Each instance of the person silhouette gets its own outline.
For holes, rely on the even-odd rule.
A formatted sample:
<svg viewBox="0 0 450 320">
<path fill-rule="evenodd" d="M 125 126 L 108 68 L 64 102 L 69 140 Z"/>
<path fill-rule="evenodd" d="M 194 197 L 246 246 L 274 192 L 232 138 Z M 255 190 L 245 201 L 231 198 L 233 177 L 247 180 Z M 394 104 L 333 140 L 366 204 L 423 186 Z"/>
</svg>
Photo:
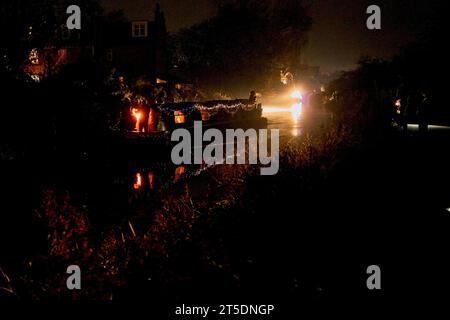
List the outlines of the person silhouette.
<svg viewBox="0 0 450 320">
<path fill-rule="evenodd" d="M 253 89 L 250 93 L 249 102 L 249 104 L 255 104 L 256 102 L 257 96 L 256 98 L 256 93 Z"/>
</svg>

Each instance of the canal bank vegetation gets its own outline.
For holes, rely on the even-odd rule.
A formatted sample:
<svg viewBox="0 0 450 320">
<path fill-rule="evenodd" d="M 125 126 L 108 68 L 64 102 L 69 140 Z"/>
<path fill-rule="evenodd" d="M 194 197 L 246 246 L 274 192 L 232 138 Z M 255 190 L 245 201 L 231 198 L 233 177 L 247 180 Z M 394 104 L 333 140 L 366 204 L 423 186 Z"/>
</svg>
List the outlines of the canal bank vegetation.
<svg viewBox="0 0 450 320">
<path fill-rule="evenodd" d="M 281 149 L 279 174 L 273 177 L 260 177 L 257 168 L 250 166 L 216 166 L 189 180 L 181 180 L 173 189 L 161 191 L 158 195 L 141 204 L 137 212 L 110 225 L 103 226 L 93 223 L 93 216 L 102 214 L 82 205 L 77 199 L 70 196 L 70 192 L 45 191 L 34 215 L 39 245 L 37 252 L 25 258 L 22 268 L 14 270 L 9 287 L 22 299 L 61 300 L 120 300 L 153 298 L 157 301 L 184 297 L 187 293 L 201 288 L 213 290 L 217 282 L 231 290 L 245 286 L 249 276 L 246 270 L 258 269 L 257 274 L 261 272 L 261 256 L 249 247 L 255 241 L 280 241 L 278 228 L 280 216 L 279 210 L 285 210 L 288 203 L 294 207 L 299 200 L 306 204 L 309 195 L 319 192 L 336 169 L 362 141 L 362 128 L 353 125 L 354 121 L 344 117 L 340 117 L 316 132 L 308 133 L 303 140 L 289 143 Z M 62 271 L 70 264 L 80 265 L 83 276 L 83 291 L 68 291 L 65 286 L 66 276 Z M 267 229 L 271 223 L 275 229 Z"/>
<path fill-rule="evenodd" d="M 257 168 L 250 166 L 217 166 L 189 180 L 181 180 L 173 189 L 161 191 L 158 195 L 141 203 L 136 212 L 131 215 L 125 212 L 117 214 L 124 217 L 113 223 L 101 226 L 95 223 L 94 216 L 101 216 L 103 212 L 95 212 L 70 195 L 70 191 L 45 190 L 33 216 L 36 231 L 36 251 L 24 258 L 21 269 L 7 270 L 9 280 L 2 294 L 15 299 L 110 300 L 146 299 L 150 297 L 156 301 L 183 296 L 200 288 L 216 292 L 218 283 L 224 289 L 236 290 L 246 286 L 272 266 L 281 272 L 283 266 L 276 266 L 274 261 L 266 263 L 266 254 L 275 258 L 282 252 L 296 248 L 297 241 L 314 241 L 307 225 L 317 227 L 314 215 L 332 185 L 341 178 L 342 172 L 361 158 L 361 151 L 371 145 L 370 141 L 380 141 L 389 134 L 389 126 L 381 112 L 366 113 L 366 103 L 380 102 L 377 89 L 363 94 L 347 94 L 346 110 L 340 111 L 342 100 L 324 100 L 324 107 L 332 109 L 335 115 L 327 125 L 311 132 L 306 132 L 304 138 L 286 143 L 280 150 L 280 173 L 272 177 L 260 177 Z M 65 286 L 66 276 L 63 271 L 71 264 L 80 265 L 83 276 L 83 291 L 68 291 Z M 363 73 L 363 66 L 351 77 L 346 76 L 339 81 L 340 88 L 346 88 L 348 92 L 354 92 L 354 78 Z M 389 106 L 373 104 L 374 109 Z M 285 257 L 281 261 L 294 263 Z M 261 248 L 267 248 L 267 253 L 260 252 Z M 300 231 L 300 238 L 294 237 Z M 377 67 L 379 62 L 372 62 Z"/>
</svg>

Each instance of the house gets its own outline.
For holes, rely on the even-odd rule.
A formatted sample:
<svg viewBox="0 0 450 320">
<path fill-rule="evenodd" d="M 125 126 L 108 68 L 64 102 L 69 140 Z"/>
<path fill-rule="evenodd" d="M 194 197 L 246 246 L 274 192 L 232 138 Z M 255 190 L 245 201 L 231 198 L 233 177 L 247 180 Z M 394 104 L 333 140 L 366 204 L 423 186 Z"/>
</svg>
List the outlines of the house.
<svg viewBox="0 0 450 320">
<path fill-rule="evenodd" d="M 154 15 L 154 21 L 144 20 L 146 19 L 109 24 L 104 32 L 104 36 L 102 40 L 103 61 L 111 66 L 116 68 L 125 75 L 130 78 L 141 77 L 146 77 L 154 82 L 160 77 L 162 77 L 167 73 L 166 46 L 166 36 L 167 32 L 164 14 L 157 3 Z"/>
<path fill-rule="evenodd" d="M 43 32 L 38 27 L 43 25 L 39 20 L 28 27 L 26 40 L 28 44 L 35 47 L 29 51 L 28 59 L 23 68 L 24 72 L 30 75 L 33 79 L 37 80 L 59 71 L 61 67 L 81 59 L 92 59 L 109 67 L 115 68 L 130 79 L 141 77 L 147 78 L 153 82 L 167 72 L 166 63 L 166 28 L 165 17 L 158 4 L 156 5 L 153 22 L 145 19 L 140 20 L 112 22 L 99 15 L 99 11 L 91 10 L 89 14 L 83 15 L 81 30 L 69 30 L 65 24 L 68 15 L 63 11 L 65 0 L 59 0 L 57 5 L 36 4 L 36 11 L 45 12 L 45 17 L 47 32 Z"/>
</svg>

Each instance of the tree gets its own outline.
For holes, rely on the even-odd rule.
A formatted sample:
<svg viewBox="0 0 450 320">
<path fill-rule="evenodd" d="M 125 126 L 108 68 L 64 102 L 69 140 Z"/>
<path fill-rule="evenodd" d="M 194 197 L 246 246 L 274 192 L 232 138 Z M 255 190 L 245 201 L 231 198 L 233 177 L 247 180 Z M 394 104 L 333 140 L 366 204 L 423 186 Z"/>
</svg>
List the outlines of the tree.
<svg viewBox="0 0 450 320">
<path fill-rule="evenodd" d="M 257 1 L 253 0 L 233 1 L 221 1 L 217 15 L 211 19 L 184 30 L 173 36 L 171 45 L 174 63 L 185 68 L 185 72 L 198 80 L 201 85 L 212 83 L 219 87 L 235 92 L 247 91 L 251 88 L 262 88 L 267 79 L 275 75 L 279 78 L 279 70 L 288 67 L 295 68 L 299 64 L 300 50 L 307 40 L 306 33 L 311 27 L 312 21 L 308 14 L 308 8 L 299 0 L 289 0 L 281 2 L 272 0 Z"/>
</svg>

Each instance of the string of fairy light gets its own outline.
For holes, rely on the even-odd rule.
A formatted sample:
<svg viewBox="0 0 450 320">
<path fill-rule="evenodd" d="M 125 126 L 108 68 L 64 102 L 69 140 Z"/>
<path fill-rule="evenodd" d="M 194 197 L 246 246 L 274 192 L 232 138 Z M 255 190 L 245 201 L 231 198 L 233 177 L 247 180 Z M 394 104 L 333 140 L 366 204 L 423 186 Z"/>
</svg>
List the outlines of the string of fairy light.
<svg viewBox="0 0 450 320">
<path fill-rule="evenodd" d="M 176 112 L 182 112 L 185 116 L 189 116 L 194 112 L 208 112 L 209 116 L 213 116 L 220 112 L 225 112 L 228 114 L 234 114 L 240 111 L 250 111 L 255 109 L 255 104 L 247 104 L 240 102 L 233 104 L 216 103 L 212 107 L 205 104 L 198 103 L 190 104 L 185 106 L 181 106 L 178 104 L 177 108 L 172 108 L 170 104 L 164 104 L 157 107 L 160 112 L 171 115 Z"/>
<path fill-rule="evenodd" d="M 225 112 L 232 115 L 240 111 L 251 111 L 258 107 L 258 104 L 249 104 L 238 100 L 233 103 L 225 103 L 216 101 L 212 101 L 208 103 L 186 103 L 176 104 L 177 108 L 173 108 L 171 104 L 163 104 L 156 107 L 159 112 L 171 116 L 175 113 L 182 112 L 184 116 L 188 117 L 195 112 L 205 112 L 210 116 L 214 116 L 220 112 Z M 195 170 L 190 169 L 188 172 L 183 172 L 175 179 L 167 181 L 161 186 L 161 189 L 166 189 L 182 180 L 186 180 L 198 176 L 207 170 L 216 167 L 218 164 L 203 164 L 201 167 Z"/>
</svg>

